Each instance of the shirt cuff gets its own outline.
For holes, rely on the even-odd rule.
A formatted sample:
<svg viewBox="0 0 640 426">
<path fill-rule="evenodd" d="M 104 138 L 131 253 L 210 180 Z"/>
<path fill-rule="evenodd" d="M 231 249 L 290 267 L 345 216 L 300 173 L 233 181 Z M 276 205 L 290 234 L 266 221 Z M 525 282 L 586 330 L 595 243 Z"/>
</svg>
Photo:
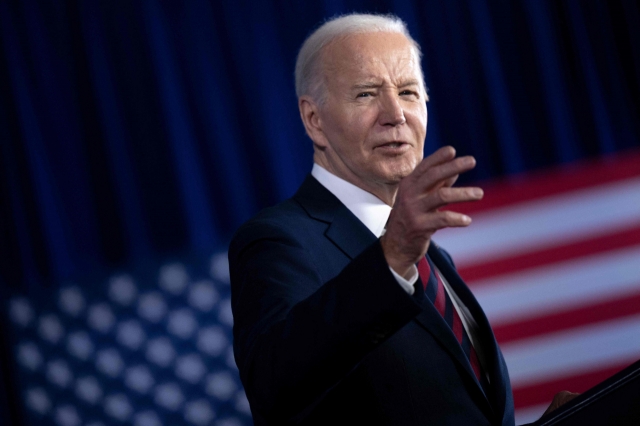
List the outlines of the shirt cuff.
<svg viewBox="0 0 640 426">
<path fill-rule="evenodd" d="M 410 295 L 414 295 L 414 285 L 417 280 L 419 276 L 417 268 L 414 264 L 412 267 L 412 271 L 410 279 L 408 280 L 398 274 L 390 267 L 389 268 L 391 272 L 400 286 Z"/>
</svg>

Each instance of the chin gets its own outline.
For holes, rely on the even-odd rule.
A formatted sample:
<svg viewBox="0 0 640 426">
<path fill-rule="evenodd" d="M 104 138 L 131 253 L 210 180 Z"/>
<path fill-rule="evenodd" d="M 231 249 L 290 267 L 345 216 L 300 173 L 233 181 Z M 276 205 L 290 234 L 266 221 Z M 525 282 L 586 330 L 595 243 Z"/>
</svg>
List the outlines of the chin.
<svg viewBox="0 0 640 426">
<path fill-rule="evenodd" d="M 385 171 L 384 175 L 386 176 L 389 183 L 398 183 L 404 178 L 413 172 L 418 163 L 413 160 L 405 160 L 394 164 L 390 164 L 385 167 Z"/>
<path fill-rule="evenodd" d="M 411 167 L 407 167 L 403 168 L 397 168 L 389 170 L 386 169 L 384 173 L 380 173 L 381 181 L 386 184 L 399 184 L 401 180 L 407 176 L 412 172 L 413 168 Z"/>
</svg>

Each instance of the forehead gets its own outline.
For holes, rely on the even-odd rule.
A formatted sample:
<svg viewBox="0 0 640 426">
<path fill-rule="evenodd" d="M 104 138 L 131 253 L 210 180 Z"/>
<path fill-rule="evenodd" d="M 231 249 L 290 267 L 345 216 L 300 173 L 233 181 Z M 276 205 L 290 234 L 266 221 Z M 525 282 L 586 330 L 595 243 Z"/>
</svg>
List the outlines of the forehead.
<svg viewBox="0 0 640 426">
<path fill-rule="evenodd" d="M 344 81 L 356 79 L 389 79 L 391 83 L 399 79 L 420 79 L 419 61 L 413 44 L 403 34 L 388 32 L 373 32 L 371 33 L 351 34 L 333 41 L 325 47 L 322 58 L 324 75 L 327 81 Z"/>
</svg>

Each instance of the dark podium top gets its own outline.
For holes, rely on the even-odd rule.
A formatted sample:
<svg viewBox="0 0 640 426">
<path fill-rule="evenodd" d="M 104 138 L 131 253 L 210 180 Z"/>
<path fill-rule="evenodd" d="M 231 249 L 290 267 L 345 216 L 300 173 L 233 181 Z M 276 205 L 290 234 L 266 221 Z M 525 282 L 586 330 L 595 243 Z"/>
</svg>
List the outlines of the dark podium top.
<svg viewBox="0 0 640 426">
<path fill-rule="evenodd" d="M 549 414 L 544 416 L 536 422 L 523 426 L 580 426 L 601 425 L 624 426 L 631 425 L 636 426 L 640 425 L 640 359 L 620 372 L 600 383 Z"/>
</svg>

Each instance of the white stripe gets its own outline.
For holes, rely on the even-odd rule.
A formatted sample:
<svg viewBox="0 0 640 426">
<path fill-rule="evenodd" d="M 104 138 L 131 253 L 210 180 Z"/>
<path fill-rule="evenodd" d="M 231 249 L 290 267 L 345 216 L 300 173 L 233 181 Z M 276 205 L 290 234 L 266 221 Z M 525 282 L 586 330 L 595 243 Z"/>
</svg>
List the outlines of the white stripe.
<svg viewBox="0 0 640 426">
<path fill-rule="evenodd" d="M 512 385 L 515 388 L 580 374 L 626 363 L 630 364 L 640 357 L 640 315 L 625 318 L 571 330 L 502 345 L 501 348 L 506 360 Z"/>
<path fill-rule="evenodd" d="M 544 404 L 526 407 L 515 410 L 515 419 L 517 425 L 521 425 L 527 423 L 531 423 L 538 420 L 549 406 L 551 402 L 551 399 L 548 404 Z"/>
<path fill-rule="evenodd" d="M 502 275 L 496 278 L 471 282 L 472 290 L 494 326 L 511 321 L 540 316 L 554 311 L 563 310 L 620 296 L 626 294 L 640 292 L 640 245 L 600 254 L 507 275 Z"/>
<path fill-rule="evenodd" d="M 602 235 L 640 223 L 640 177 L 610 184 L 549 197 L 541 200 L 536 200 L 473 215 L 473 223 L 467 228 L 450 228 L 439 231 L 434 238 L 442 246 L 451 253 L 458 267 L 481 263 L 491 259 L 551 246 L 560 242 L 576 241 L 588 236 Z"/>
</svg>

